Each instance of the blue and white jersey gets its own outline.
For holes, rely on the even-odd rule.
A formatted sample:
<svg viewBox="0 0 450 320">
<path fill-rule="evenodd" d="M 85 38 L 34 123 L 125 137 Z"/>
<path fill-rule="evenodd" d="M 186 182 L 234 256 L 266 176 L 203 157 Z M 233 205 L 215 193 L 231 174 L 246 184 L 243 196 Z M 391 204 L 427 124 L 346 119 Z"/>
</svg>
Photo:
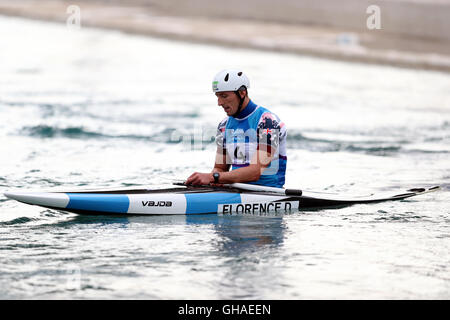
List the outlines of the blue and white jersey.
<svg viewBox="0 0 450 320">
<path fill-rule="evenodd" d="M 274 114 L 267 109 L 255 104 L 250 100 L 249 104 L 236 117 L 228 116 L 219 124 L 216 137 L 216 142 L 219 148 L 222 148 L 224 156 L 226 155 L 226 163 L 231 165 L 232 170 L 248 166 L 251 162 L 257 150 L 265 150 L 275 153 L 270 164 L 263 172 L 258 181 L 249 183 L 267 186 L 280 187 L 284 186 L 287 160 L 286 151 L 286 142 L 287 132 L 284 123 L 280 121 L 279 117 Z"/>
</svg>

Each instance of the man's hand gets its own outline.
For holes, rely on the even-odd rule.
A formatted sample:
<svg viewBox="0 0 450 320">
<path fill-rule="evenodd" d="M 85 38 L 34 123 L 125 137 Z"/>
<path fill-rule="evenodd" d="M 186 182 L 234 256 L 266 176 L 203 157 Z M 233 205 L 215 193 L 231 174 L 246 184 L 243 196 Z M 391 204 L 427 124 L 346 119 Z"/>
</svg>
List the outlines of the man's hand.
<svg viewBox="0 0 450 320">
<path fill-rule="evenodd" d="M 215 181 L 214 180 L 212 173 L 202 173 L 196 172 L 190 176 L 186 181 L 185 184 L 188 185 L 207 185 Z"/>
</svg>

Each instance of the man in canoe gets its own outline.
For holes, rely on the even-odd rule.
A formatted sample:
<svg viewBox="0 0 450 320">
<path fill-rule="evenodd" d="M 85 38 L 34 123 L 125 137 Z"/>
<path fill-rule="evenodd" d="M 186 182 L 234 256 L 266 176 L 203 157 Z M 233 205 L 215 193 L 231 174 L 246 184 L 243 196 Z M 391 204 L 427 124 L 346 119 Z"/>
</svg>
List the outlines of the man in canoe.
<svg viewBox="0 0 450 320">
<path fill-rule="evenodd" d="M 226 184 L 233 183 L 248 183 L 281 188 L 284 184 L 287 159 L 286 154 L 286 140 L 287 132 L 284 123 L 274 114 L 264 107 L 257 105 L 248 97 L 249 79 L 241 70 L 233 69 L 228 69 L 220 72 L 213 79 L 212 88 L 218 100 L 218 105 L 223 108 L 227 116 L 218 126 L 216 139 L 217 149 L 215 163 L 212 172 L 208 173 L 195 172 L 184 182 L 188 185 Z"/>
</svg>

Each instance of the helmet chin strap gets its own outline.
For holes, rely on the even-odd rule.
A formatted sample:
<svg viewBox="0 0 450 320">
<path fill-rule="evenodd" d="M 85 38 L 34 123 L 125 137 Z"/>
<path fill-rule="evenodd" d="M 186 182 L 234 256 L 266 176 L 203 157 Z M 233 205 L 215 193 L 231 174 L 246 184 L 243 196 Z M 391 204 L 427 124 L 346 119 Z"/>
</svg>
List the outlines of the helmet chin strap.
<svg viewBox="0 0 450 320">
<path fill-rule="evenodd" d="M 239 114 L 242 108 L 243 103 L 245 99 L 245 95 L 244 98 L 241 97 L 239 91 L 240 90 L 236 91 L 235 90 L 235 94 L 238 96 L 240 103 L 239 101 L 239 105 L 237 111 L 231 116 L 235 117 Z"/>
</svg>

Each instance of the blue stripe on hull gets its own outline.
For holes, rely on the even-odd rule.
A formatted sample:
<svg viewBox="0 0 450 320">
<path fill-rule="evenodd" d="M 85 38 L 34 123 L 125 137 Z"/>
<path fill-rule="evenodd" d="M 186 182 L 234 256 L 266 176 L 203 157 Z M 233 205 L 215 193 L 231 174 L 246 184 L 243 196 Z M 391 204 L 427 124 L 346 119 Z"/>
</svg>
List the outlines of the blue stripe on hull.
<svg viewBox="0 0 450 320">
<path fill-rule="evenodd" d="M 67 193 L 70 199 L 66 209 L 73 209 L 91 211 L 104 212 L 123 213 L 127 213 L 130 203 L 129 199 L 127 195 L 119 194 L 93 194 L 71 193 Z"/>
<path fill-rule="evenodd" d="M 190 194 L 185 194 L 186 200 L 186 214 L 206 213 L 217 212 L 219 204 L 228 204 L 241 203 L 241 198 L 240 194 L 226 193 L 215 193 L 197 194 L 194 193 Z"/>
</svg>

